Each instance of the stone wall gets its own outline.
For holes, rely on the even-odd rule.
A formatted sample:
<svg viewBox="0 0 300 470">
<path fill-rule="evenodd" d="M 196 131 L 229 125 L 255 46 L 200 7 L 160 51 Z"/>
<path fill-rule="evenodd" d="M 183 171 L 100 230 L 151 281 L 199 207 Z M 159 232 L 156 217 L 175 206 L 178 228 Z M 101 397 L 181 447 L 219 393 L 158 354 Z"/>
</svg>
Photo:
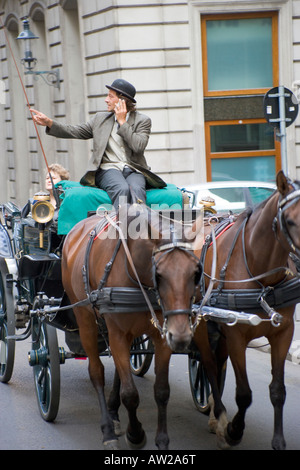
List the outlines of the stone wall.
<svg viewBox="0 0 300 470">
<path fill-rule="evenodd" d="M 290 88 L 300 76 L 300 0 L 248 1 L 153 0 L 149 3 L 145 0 L 0 0 L 0 14 L 6 28 L 26 89 L 31 105 L 60 121 L 75 124 L 86 121 L 97 111 L 105 110 L 106 84 L 110 84 L 116 77 L 124 78 L 136 85 L 138 109 L 151 117 L 153 125 L 146 156 L 151 168 L 169 182 L 182 186 L 206 180 L 201 50 L 200 15 L 204 13 L 277 8 L 280 12 L 280 77 L 284 85 Z M 1 152 L 0 201 L 14 200 L 20 205 L 43 186 L 46 165 L 38 139 L 28 111 L 18 76 L 3 31 L 0 29 L 0 82 L 5 90 L 0 89 L 0 144 Z M 92 149 L 91 142 L 62 140 L 46 136 L 42 127 L 38 129 L 48 163 L 59 162 L 70 169 L 72 179 L 78 180 L 83 173 Z M 22 29 L 22 18 L 30 16 L 30 28 L 40 39 L 32 42 L 32 49 L 37 60 L 36 70 L 60 70 L 60 88 L 47 86 L 41 77 L 25 76 L 20 60 L 23 56 L 23 44 L 15 39 Z M 300 177 L 300 117 L 289 131 L 288 140 L 291 175 Z"/>
</svg>

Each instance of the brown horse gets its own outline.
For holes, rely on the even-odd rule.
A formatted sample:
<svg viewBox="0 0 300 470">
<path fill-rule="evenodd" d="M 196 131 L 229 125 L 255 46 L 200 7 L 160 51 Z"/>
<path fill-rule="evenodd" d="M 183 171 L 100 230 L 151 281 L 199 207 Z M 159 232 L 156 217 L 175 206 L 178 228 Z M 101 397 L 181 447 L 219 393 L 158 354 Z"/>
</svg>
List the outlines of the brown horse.
<svg viewBox="0 0 300 470">
<path fill-rule="evenodd" d="M 272 380 L 270 384 L 270 397 L 274 410 L 274 432 L 272 443 L 273 449 L 284 449 L 286 445 L 283 433 L 283 408 L 286 394 L 284 380 L 284 367 L 287 354 L 292 340 L 294 329 L 293 314 L 297 300 L 293 299 L 289 304 L 273 305 L 276 311 L 265 302 L 272 293 L 275 286 L 280 287 L 292 277 L 287 267 L 296 272 L 291 260 L 291 252 L 299 256 L 300 244 L 300 182 L 290 182 L 280 170 L 277 176 L 277 189 L 272 196 L 252 210 L 244 212 L 238 216 L 234 224 L 217 239 L 217 266 L 214 287 L 210 299 L 211 305 L 220 306 L 223 293 L 233 294 L 223 298 L 234 302 L 234 293 L 245 290 L 249 296 L 252 290 L 261 293 L 255 298 L 263 300 L 260 305 L 256 299 L 254 306 L 248 302 L 243 311 L 252 305 L 252 312 L 257 307 L 257 314 L 264 320 L 255 326 L 236 323 L 234 326 L 222 325 L 222 332 L 226 340 L 227 349 L 222 356 L 224 361 L 229 354 L 234 370 L 236 379 L 236 400 L 238 411 L 231 422 L 226 427 L 225 431 L 227 443 L 234 446 L 241 441 L 245 425 L 246 411 L 252 401 L 252 394 L 247 378 L 245 353 L 248 343 L 255 338 L 266 336 L 271 346 Z M 211 272 L 212 256 L 212 248 L 208 247 L 203 268 L 207 283 Z"/>
<path fill-rule="evenodd" d="M 127 442 L 132 445 L 141 447 L 145 441 L 145 434 L 136 414 L 139 403 L 139 396 L 133 380 L 130 368 L 130 348 L 134 338 L 147 333 L 155 345 L 155 370 L 156 376 L 154 388 L 155 399 L 158 407 L 158 424 L 155 442 L 159 449 L 167 449 L 169 440 L 167 432 L 166 409 L 169 397 L 168 369 L 171 350 L 183 352 L 192 340 L 191 306 L 196 284 L 199 280 L 200 270 L 199 261 L 192 250 L 196 247 L 191 242 L 196 243 L 201 234 L 201 230 L 192 234 L 188 241 L 184 234 L 178 235 L 176 226 L 169 221 L 164 228 L 164 219 L 143 205 L 131 205 L 128 212 L 122 210 L 116 223 L 110 215 L 108 225 L 104 228 L 101 217 L 95 215 L 77 224 L 68 235 L 63 248 L 62 267 L 63 285 L 71 303 L 77 303 L 86 297 L 90 292 L 101 294 L 103 287 L 112 287 L 131 288 L 139 286 L 147 292 L 149 288 L 157 287 L 161 309 L 155 311 L 151 318 L 148 307 L 136 306 L 133 297 L 130 308 L 126 312 L 117 309 L 111 312 L 95 302 L 73 307 L 79 329 L 81 342 L 89 360 L 89 375 L 98 395 L 101 411 L 101 426 L 105 447 L 117 448 L 117 438 L 114 431 L 113 421 L 118 421 L 118 409 L 121 399 L 128 412 L 129 421 L 126 433 Z M 114 386 L 107 404 L 104 395 L 104 368 L 99 356 L 97 340 L 98 336 L 98 323 L 100 315 L 104 317 L 108 332 L 109 345 L 116 367 L 116 372 Z"/>
</svg>

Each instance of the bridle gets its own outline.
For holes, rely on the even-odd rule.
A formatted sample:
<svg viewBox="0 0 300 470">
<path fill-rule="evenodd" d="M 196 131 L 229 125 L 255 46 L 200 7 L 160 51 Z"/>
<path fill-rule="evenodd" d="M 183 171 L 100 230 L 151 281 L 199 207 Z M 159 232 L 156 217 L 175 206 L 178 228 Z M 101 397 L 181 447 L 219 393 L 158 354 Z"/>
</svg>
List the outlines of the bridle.
<svg viewBox="0 0 300 470">
<path fill-rule="evenodd" d="M 151 320 L 152 324 L 158 329 L 162 337 L 164 337 L 167 331 L 166 323 L 168 315 L 185 314 L 189 315 L 190 323 L 193 315 L 192 308 L 193 297 L 191 300 L 191 304 L 189 309 L 164 310 L 161 302 L 157 280 L 157 266 L 161 258 L 172 252 L 173 250 L 178 249 L 183 250 L 196 260 L 198 268 L 196 272 L 195 283 L 195 290 L 200 281 L 202 274 L 202 264 L 193 252 L 193 248 L 192 244 L 175 239 L 174 233 L 171 229 L 172 237 L 172 241 L 155 248 L 152 253 L 152 262 L 153 288 L 157 298 L 157 302 L 160 306 L 162 311 L 164 320 L 163 327 L 160 326 L 159 322 L 147 293 L 147 288 L 144 288 L 140 280 L 128 247 L 124 233 L 118 223 L 106 213 L 104 216 L 108 223 L 114 227 L 119 234 L 119 242 L 116 246 L 114 256 L 115 256 L 121 243 L 122 243 L 125 253 L 134 275 L 143 295 L 152 317 Z M 83 273 L 85 288 L 88 298 L 79 303 L 82 304 L 89 301 L 91 302 L 91 296 L 89 292 L 89 283 L 87 279 L 89 252 L 96 235 L 97 228 L 90 233 L 90 241 L 87 248 L 85 258 L 85 264 L 83 267 Z M 103 288 L 113 263 L 113 259 L 112 258 L 105 269 L 105 281 L 99 281 Z M 155 257 L 160 254 L 159 259 L 155 261 Z"/>
<path fill-rule="evenodd" d="M 265 288 L 259 281 L 259 280 L 277 272 L 284 270 L 286 274 L 293 274 L 286 266 L 282 266 L 256 276 L 253 276 L 250 271 L 248 266 L 245 247 L 245 228 L 248 220 L 248 216 L 240 226 L 236 234 L 227 258 L 226 262 L 220 272 L 220 279 L 216 279 L 210 278 L 210 281 L 216 281 L 220 283 L 217 289 L 216 288 L 217 295 L 220 295 L 225 281 L 225 275 L 229 260 L 240 232 L 242 233 L 243 258 L 249 275 L 249 279 L 235 280 L 231 281 L 227 279 L 227 283 L 233 282 L 234 283 L 246 283 L 250 281 L 257 281 L 262 287 L 261 293 L 257 297 L 257 301 L 260 306 L 268 315 L 273 326 L 279 326 L 282 320 L 282 316 L 269 306 L 265 299 L 269 289 L 274 289 L 274 287 Z M 285 217 L 285 211 L 300 200 L 300 184 L 296 182 L 295 183 L 289 182 L 289 184 L 293 186 L 294 191 L 279 199 L 277 204 L 277 213 L 273 220 L 272 227 L 276 237 L 278 239 L 278 230 L 279 228 L 291 250 L 298 256 L 300 256 L 300 250 L 295 245 L 289 233 Z M 238 290 L 239 293 L 243 293 L 242 290 Z M 204 266 L 204 259 L 201 260 Z"/>
<path fill-rule="evenodd" d="M 292 251 L 298 256 L 300 256 L 300 250 L 296 247 L 288 230 L 284 214 L 287 209 L 300 200 L 300 184 L 296 182 L 292 183 L 290 180 L 289 183 L 295 190 L 282 198 L 279 198 L 277 208 L 277 213 L 272 222 L 272 229 L 277 239 L 278 239 L 278 224 L 280 230 Z M 225 281 L 228 283 L 232 282 L 237 283 L 235 282 L 245 283 L 251 281 L 259 281 L 259 279 L 264 278 L 281 270 L 285 270 L 286 274 L 291 272 L 285 267 L 274 268 L 270 271 L 264 273 L 257 276 L 253 276 L 250 271 L 248 265 L 245 246 L 245 230 L 250 214 L 249 213 L 237 231 L 230 249 L 225 263 L 220 273 L 220 279 L 215 281 L 219 281 L 218 291 L 222 290 L 225 280 L 225 275 L 229 261 L 240 233 L 241 231 L 242 235 L 243 258 L 249 275 L 248 279 L 229 281 L 230 280 Z"/>
<path fill-rule="evenodd" d="M 200 281 L 202 273 L 202 266 L 198 257 L 194 254 L 192 244 L 185 242 L 177 241 L 173 241 L 157 247 L 153 250 L 152 257 L 152 276 L 155 292 L 156 292 L 157 300 L 162 310 L 163 318 L 167 319 L 168 316 L 173 315 L 182 315 L 186 314 L 191 316 L 193 300 L 196 288 Z M 196 260 L 197 266 L 197 270 L 195 274 L 195 280 L 194 293 L 191 299 L 190 309 L 183 309 L 165 310 L 159 293 L 159 289 L 157 277 L 157 269 L 159 264 L 163 258 L 175 250 L 178 249 L 183 251 Z M 157 260 L 156 257 L 157 255 L 159 255 Z"/>
<path fill-rule="evenodd" d="M 280 230 L 284 236 L 289 246 L 294 253 L 298 256 L 300 256 L 300 250 L 295 245 L 289 232 L 284 214 L 287 209 L 300 200 L 300 187 L 299 183 L 293 183 L 289 181 L 289 185 L 290 183 L 294 189 L 294 191 L 290 193 L 286 196 L 278 200 L 278 207 L 277 214 L 273 221 L 272 227 L 276 236 L 277 232 L 278 224 Z"/>
</svg>

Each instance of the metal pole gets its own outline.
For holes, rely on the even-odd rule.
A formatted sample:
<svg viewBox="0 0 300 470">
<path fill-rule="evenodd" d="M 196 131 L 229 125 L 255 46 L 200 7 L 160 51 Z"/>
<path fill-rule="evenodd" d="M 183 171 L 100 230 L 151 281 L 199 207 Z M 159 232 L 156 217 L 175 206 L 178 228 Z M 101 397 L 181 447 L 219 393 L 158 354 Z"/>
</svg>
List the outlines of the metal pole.
<svg viewBox="0 0 300 470">
<path fill-rule="evenodd" d="M 280 130 L 280 134 L 277 135 L 280 137 L 281 147 L 281 157 L 282 169 L 285 175 L 288 175 L 287 154 L 286 130 L 286 124 L 285 101 L 285 91 L 284 86 L 280 86 L 278 87 L 279 93 L 279 108 Z"/>
</svg>

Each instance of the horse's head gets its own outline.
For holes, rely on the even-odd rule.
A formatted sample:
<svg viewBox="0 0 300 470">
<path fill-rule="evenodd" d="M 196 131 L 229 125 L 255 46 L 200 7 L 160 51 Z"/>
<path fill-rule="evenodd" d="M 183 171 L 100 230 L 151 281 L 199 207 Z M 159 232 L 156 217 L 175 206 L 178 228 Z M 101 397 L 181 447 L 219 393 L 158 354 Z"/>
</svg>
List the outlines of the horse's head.
<svg viewBox="0 0 300 470">
<path fill-rule="evenodd" d="M 274 230 L 282 242 L 286 244 L 287 248 L 291 251 L 300 256 L 300 182 L 296 181 L 292 182 L 287 178 L 281 170 L 277 175 L 276 183 L 279 194 L 278 207 L 277 215 L 274 220 Z"/>
<path fill-rule="evenodd" d="M 142 204 L 134 204 L 126 208 L 125 214 L 120 213 L 121 227 L 127 227 L 127 238 L 137 272 L 142 283 L 149 286 L 153 282 L 162 311 L 164 319 L 162 331 L 166 336 L 169 346 L 173 351 L 182 352 L 187 348 L 191 341 L 193 332 L 191 314 L 192 316 L 192 304 L 197 284 L 199 283 L 202 270 L 198 258 L 194 255 L 195 244 L 203 242 L 203 230 L 202 220 L 187 229 L 183 223 L 164 216 Z"/>
<path fill-rule="evenodd" d="M 158 293 L 164 320 L 164 329 L 169 347 L 175 352 L 182 352 L 186 351 L 191 341 L 193 333 L 191 315 L 191 310 L 196 287 L 200 281 L 202 270 L 199 260 L 194 253 L 195 245 L 201 238 L 203 242 L 202 225 L 192 232 L 190 231 L 188 235 L 183 233 L 178 234 L 178 229 L 184 233 L 184 227 L 182 224 L 178 225 L 169 221 L 166 225 L 169 227 L 169 233 L 166 237 L 166 230 L 161 230 L 158 237 L 154 242 L 154 246 L 152 259 L 153 269 L 153 281 Z"/>
</svg>

